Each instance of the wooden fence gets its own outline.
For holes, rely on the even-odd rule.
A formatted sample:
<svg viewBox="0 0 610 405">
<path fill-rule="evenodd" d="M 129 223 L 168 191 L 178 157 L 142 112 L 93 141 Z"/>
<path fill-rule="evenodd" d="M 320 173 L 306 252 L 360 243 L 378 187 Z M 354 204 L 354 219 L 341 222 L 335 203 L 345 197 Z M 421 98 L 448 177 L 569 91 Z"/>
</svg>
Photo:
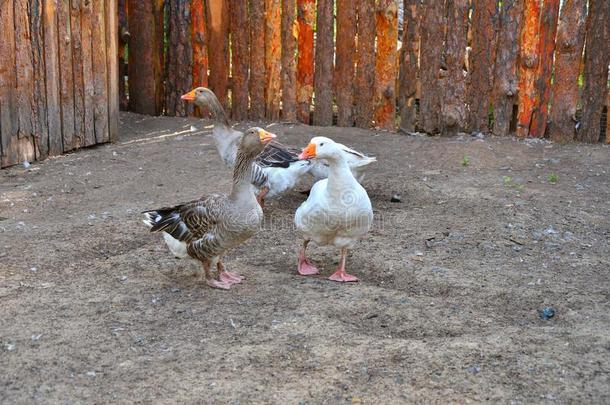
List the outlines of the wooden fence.
<svg viewBox="0 0 610 405">
<path fill-rule="evenodd" d="M 119 0 L 119 9 L 128 16 L 122 29 L 130 32 L 128 69 L 129 105 L 133 111 L 152 114 L 183 115 L 192 113 L 191 107 L 181 102 L 178 96 L 195 86 L 205 85 L 213 89 L 235 120 L 260 119 L 295 121 L 314 124 L 367 127 L 446 134 L 480 131 L 503 135 L 514 133 L 522 137 L 549 137 L 553 140 L 598 142 L 607 131 L 600 123 L 608 95 L 608 65 L 610 61 L 610 0 L 399 0 L 328 0 Z M 126 91 L 122 104 L 127 105 Z"/>
<path fill-rule="evenodd" d="M 118 133 L 118 109 L 117 16 L 116 0 L 0 0 L 0 120 L 0 150 L 2 167 L 59 154 L 79 148 L 113 140 Z"/>
</svg>

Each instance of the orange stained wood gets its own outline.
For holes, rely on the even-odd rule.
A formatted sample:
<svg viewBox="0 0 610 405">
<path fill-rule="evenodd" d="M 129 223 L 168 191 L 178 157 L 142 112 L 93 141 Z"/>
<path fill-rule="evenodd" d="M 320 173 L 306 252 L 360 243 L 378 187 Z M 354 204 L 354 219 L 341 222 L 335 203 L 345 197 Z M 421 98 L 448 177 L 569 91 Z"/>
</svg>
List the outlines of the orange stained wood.
<svg viewBox="0 0 610 405">
<path fill-rule="evenodd" d="M 520 57 L 521 64 L 519 68 L 519 105 L 517 121 L 517 135 L 521 137 L 525 137 L 529 135 L 530 124 L 533 110 L 539 104 L 539 97 L 536 87 L 536 81 L 538 74 L 538 66 L 540 62 L 540 0 L 524 0 L 524 13 L 520 44 L 521 48 Z"/>
<path fill-rule="evenodd" d="M 280 100 L 281 95 L 280 91 L 281 85 L 280 73 L 281 67 L 281 0 L 265 0 L 265 8 L 266 12 L 265 21 L 265 59 L 266 81 L 265 103 L 266 107 L 266 118 L 273 120 L 279 120 Z"/>
<path fill-rule="evenodd" d="M 195 88 L 201 86 L 208 87 L 208 64 L 207 45 L 206 22 L 205 9 L 204 0 L 192 0 L 191 7 L 191 15 L 192 23 L 191 28 L 193 55 L 193 84 Z"/>
<path fill-rule="evenodd" d="M 378 127 L 390 130 L 395 130 L 396 102 L 396 78 L 398 70 L 397 67 L 397 44 L 398 30 L 397 7 L 395 0 L 380 0 L 377 6 L 376 15 L 377 47 L 376 65 L 375 100 L 375 110 L 374 119 Z"/>
<path fill-rule="evenodd" d="M 310 123 L 310 107 L 313 91 L 314 59 L 314 34 L 313 27 L 315 19 L 315 0 L 297 0 L 298 53 L 297 68 L 297 117 L 301 122 Z"/>
</svg>

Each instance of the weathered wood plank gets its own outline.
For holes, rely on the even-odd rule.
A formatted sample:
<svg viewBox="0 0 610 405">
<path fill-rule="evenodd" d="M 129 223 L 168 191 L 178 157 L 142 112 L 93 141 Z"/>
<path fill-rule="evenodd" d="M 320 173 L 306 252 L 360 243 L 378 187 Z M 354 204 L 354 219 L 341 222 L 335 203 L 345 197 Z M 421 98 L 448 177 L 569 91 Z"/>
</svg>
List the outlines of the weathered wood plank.
<svg viewBox="0 0 610 405">
<path fill-rule="evenodd" d="M 375 80 L 375 14 L 371 11 L 375 9 L 375 0 L 357 0 L 357 11 L 358 15 L 357 26 L 357 53 L 356 58 L 357 62 L 355 78 L 355 126 L 362 128 L 369 128 L 373 125 L 374 101 L 374 93 L 373 88 Z"/>
<path fill-rule="evenodd" d="M 336 62 L 334 75 L 335 91 L 335 96 L 338 110 L 337 125 L 344 127 L 351 127 L 354 123 L 354 115 L 353 111 L 354 103 L 354 96 L 353 92 L 354 84 L 355 62 L 355 40 L 357 28 L 356 23 L 356 8 L 351 0 L 337 0 L 337 14 L 336 18 L 337 22 L 336 35 Z"/>
<path fill-rule="evenodd" d="M 72 50 L 72 63 L 74 91 L 74 129 L 73 148 L 80 148 L 85 146 L 84 131 L 84 87 L 83 64 L 83 57 L 81 13 L 81 0 L 70 0 L 70 23 Z"/>
<path fill-rule="evenodd" d="M 60 91 L 59 60 L 57 22 L 57 0 L 44 1 L 44 24 L 45 66 L 46 97 L 47 101 L 48 127 L 49 135 L 49 155 L 56 155 L 61 154 L 63 149 L 62 140 L 62 129 L 60 105 Z"/>
<path fill-rule="evenodd" d="M 209 87 L 214 92 L 225 109 L 228 110 L 229 59 L 229 5 L 227 0 L 209 0 L 207 3 L 208 35 L 211 45 L 208 50 L 209 52 Z"/>
<path fill-rule="evenodd" d="M 93 75 L 93 50 L 94 48 L 92 34 L 92 3 L 86 0 L 81 0 L 81 37 L 84 87 L 83 90 L 83 99 L 84 113 L 83 117 L 84 125 L 84 146 L 90 146 L 96 144 L 95 134 L 94 113 L 94 101 L 95 93 Z"/>
<path fill-rule="evenodd" d="M 206 17 L 204 0 L 193 0 L 191 4 L 192 34 L 193 60 L 193 83 L 194 87 L 208 87 L 208 64 L 207 41 Z"/>
<path fill-rule="evenodd" d="M 10 2 L 5 2 L 0 9 L 0 33 L 2 36 L 0 43 L 0 75 L 0 138 L 1 152 L 0 159 L 1 167 L 5 167 L 18 163 L 17 150 L 17 146 L 12 139 L 17 139 L 18 123 L 14 90 L 16 86 L 15 67 L 14 8 Z"/>
<path fill-rule="evenodd" d="M 298 43 L 297 76 L 297 117 L 299 121 L 308 124 L 310 123 L 310 115 L 313 90 L 314 76 L 314 33 L 313 29 L 315 18 L 315 0 L 297 0 Z"/>
<path fill-rule="evenodd" d="M 376 57 L 375 96 L 375 108 L 374 119 L 376 126 L 391 131 L 395 131 L 396 113 L 396 81 L 398 70 L 397 44 L 398 32 L 397 7 L 396 0 L 379 0 L 376 11 L 377 53 Z"/>
<path fill-rule="evenodd" d="M 251 0 L 250 17 L 250 80 L 249 84 L 250 92 L 250 110 L 249 115 L 251 120 L 261 120 L 265 115 L 265 83 L 266 78 L 265 67 L 265 0 Z"/>
<path fill-rule="evenodd" d="M 560 2 L 559 0 L 545 0 L 541 14 L 540 35 L 540 61 L 538 69 L 536 85 L 536 90 L 539 96 L 539 103 L 533 111 L 529 134 L 530 137 L 544 137 L 547 125 L 548 114 L 548 110 L 551 94 L 551 81 L 553 70 L 553 57 L 554 53 Z"/>
<path fill-rule="evenodd" d="M 185 116 L 193 113 L 192 104 L 181 101 L 181 96 L 192 89 L 192 57 L 190 21 L 190 0 L 167 0 L 167 34 L 168 42 L 165 69 L 165 114 L 171 116 Z"/>
<path fill-rule="evenodd" d="M 441 90 L 440 81 L 440 73 L 442 49 L 444 25 L 444 0 L 431 0 L 422 7 L 421 36 L 420 76 L 421 85 L 420 114 L 419 127 L 428 133 L 437 133 L 440 129 L 440 94 Z"/>
<path fill-rule="evenodd" d="M 130 35 L 128 23 L 127 8 L 127 0 L 119 0 L 117 5 L 118 9 L 119 35 L 118 53 L 119 73 L 119 94 L 120 110 L 128 110 L 128 101 L 126 84 L 127 68 L 127 62 L 125 58 L 125 53 Z"/>
<path fill-rule="evenodd" d="M 249 34 L 250 36 L 248 1 L 240 1 L 231 3 L 230 13 L 232 60 L 232 118 L 239 121 L 247 119 L 249 101 L 248 97 L 249 85 Z"/>
<path fill-rule="evenodd" d="M 280 0 L 265 0 L 265 57 L 266 85 L 265 96 L 266 118 L 273 120 L 279 119 L 281 93 L 280 95 L 281 80 L 280 78 L 281 62 L 281 7 Z"/>
<path fill-rule="evenodd" d="M 34 102 L 32 121 L 34 125 L 33 132 L 35 143 L 36 160 L 42 160 L 48 156 L 48 150 L 49 136 L 47 124 L 47 105 L 46 100 L 45 77 L 44 50 L 43 17 L 43 0 L 30 0 L 30 13 L 29 17 L 32 53 Z"/>
<path fill-rule="evenodd" d="M 400 110 L 400 130 L 407 132 L 411 132 L 415 131 L 416 117 L 416 96 L 419 71 L 418 67 L 419 49 L 419 42 L 420 4 L 419 0 L 404 0 L 403 29 L 402 46 L 400 56 L 399 89 L 399 96 L 398 103 Z"/>
<path fill-rule="evenodd" d="M 116 0 L 106 0 L 106 35 L 107 57 L 108 89 L 108 123 L 109 141 L 116 141 L 118 138 L 119 110 L 119 93 L 118 89 L 119 85 L 118 47 L 119 35 L 119 30 L 118 13 Z"/>
<path fill-rule="evenodd" d="M 498 18 L 498 0 L 473 0 L 472 27 L 472 43 L 470 55 L 469 95 L 468 100 L 470 108 L 469 127 L 470 131 L 489 131 L 489 113 L 492 96 L 493 80 L 493 73 L 496 44 L 496 33 Z"/>
<path fill-rule="evenodd" d="M 105 21 L 105 5 L 103 1 L 94 1 L 92 11 L 92 42 L 94 45 L 93 62 L 94 104 L 94 122 L 96 141 L 98 143 L 109 142 L 108 121 L 108 85 L 106 44 Z M 64 140 L 67 138 L 64 133 Z"/>
<path fill-rule="evenodd" d="M 334 28 L 334 20 L 333 16 L 334 0 L 318 0 L 317 5 L 316 38 L 315 58 L 314 87 L 315 99 L 313 121 L 314 125 L 323 126 L 328 126 L 332 125 L 333 117 L 333 84 L 332 80 L 333 74 L 334 44 L 333 40 Z"/>
<path fill-rule="evenodd" d="M 606 110 L 606 125 L 605 142 L 606 144 L 610 144 L 610 88 L 607 93 Z"/>
<path fill-rule="evenodd" d="M 464 130 L 466 122 L 466 106 L 464 102 L 466 93 L 466 86 L 464 72 L 464 64 L 467 42 L 467 31 L 469 4 L 468 0 L 446 0 L 447 27 L 445 57 L 445 64 L 447 68 L 447 76 L 444 82 L 443 95 L 441 105 L 441 133 L 444 135 L 457 135 L 458 131 Z"/>
<path fill-rule="evenodd" d="M 33 93 L 33 73 L 31 39 L 27 0 L 15 0 L 14 4 L 15 56 L 16 84 L 16 105 L 18 117 L 18 129 L 19 138 L 31 138 L 34 126 L 32 121 L 34 108 Z"/>
<path fill-rule="evenodd" d="M 523 22 L 520 43 L 519 91 L 519 107 L 517 119 L 517 135 L 521 137 L 526 137 L 529 133 L 531 121 L 531 117 L 534 109 L 539 103 L 539 96 L 536 90 L 536 82 L 538 70 L 538 66 L 540 62 L 540 43 L 539 39 L 540 35 L 539 29 L 540 21 L 540 0 L 525 0 L 524 5 Z"/>
<path fill-rule="evenodd" d="M 288 122 L 296 122 L 296 52 L 298 33 L 296 23 L 296 0 L 283 0 L 282 3 L 282 63 L 281 71 L 282 81 L 282 120 Z"/>
<path fill-rule="evenodd" d="M 573 140 L 575 135 L 576 113 L 579 95 L 578 79 L 582 62 L 587 6 L 586 1 L 578 0 L 566 0 L 562 6 L 556 42 L 554 77 L 552 90 L 553 102 L 550 114 L 549 138 L 558 142 L 565 142 Z"/>
<path fill-rule="evenodd" d="M 580 129 L 577 133 L 577 140 L 591 143 L 598 142 L 600 138 L 600 121 L 604 103 L 607 95 L 608 66 L 610 62 L 610 25 L 609 21 L 610 11 L 610 2 L 606 0 L 589 0 L 589 11 L 587 24 L 586 43 L 584 62 L 584 77 L 585 83 L 582 95 L 583 110 Z"/>
<path fill-rule="evenodd" d="M 57 10 L 59 54 L 60 81 L 60 93 L 63 141 L 63 151 L 66 152 L 75 148 L 75 117 L 74 94 L 74 79 L 72 61 L 72 38 L 70 28 L 70 6 L 69 1 L 59 1 Z M 101 48 L 105 41 L 98 42 Z"/>
<path fill-rule="evenodd" d="M 143 114 L 158 115 L 163 111 L 163 8 L 164 0 L 143 1 L 139 0 L 128 0 L 128 17 L 131 36 L 129 44 L 129 104 L 132 111 Z"/>
<path fill-rule="evenodd" d="M 494 69 L 494 82 L 493 97 L 494 119 L 493 134 L 502 136 L 509 135 L 513 114 L 513 107 L 517 100 L 518 85 L 517 68 L 517 62 L 519 51 L 519 36 L 523 10 L 523 0 L 504 0 L 500 16 L 496 58 Z"/>
</svg>

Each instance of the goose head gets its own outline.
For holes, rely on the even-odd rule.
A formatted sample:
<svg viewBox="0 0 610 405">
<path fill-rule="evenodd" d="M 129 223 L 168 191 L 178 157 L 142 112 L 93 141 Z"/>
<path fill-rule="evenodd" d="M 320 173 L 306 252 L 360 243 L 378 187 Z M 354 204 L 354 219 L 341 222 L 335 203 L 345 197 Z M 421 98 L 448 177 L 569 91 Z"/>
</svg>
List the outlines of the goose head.
<svg viewBox="0 0 610 405">
<path fill-rule="evenodd" d="M 255 156 L 262 152 L 267 144 L 277 137 L 276 135 L 266 131 L 264 129 L 257 127 L 252 127 L 247 130 L 244 134 L 240 142 L 239 146 L 239 150 L 246 154 L 250 156 Z"/>
<path fill-rule="evenodd" d="M 211 96 L 215 97 L 214 93 L 210 89 L 203 87 L 198 87 L 181 96 L 181 100 L 192 102 L 196 105 L 200 107 L 205 107 L 208 103 L 208 98 Z"/>
<path fill-rule="evenodd" d="M 303 160 L 308 159 L 321 159 L 337 161 L 336 160 L 344 159 L 344 156 L 340 146 L 330 138 L 324 137 L 313 137 L 307 147 L 303 149 L 302 153 L 299 155 L 299 159 Z"/>
</svg>

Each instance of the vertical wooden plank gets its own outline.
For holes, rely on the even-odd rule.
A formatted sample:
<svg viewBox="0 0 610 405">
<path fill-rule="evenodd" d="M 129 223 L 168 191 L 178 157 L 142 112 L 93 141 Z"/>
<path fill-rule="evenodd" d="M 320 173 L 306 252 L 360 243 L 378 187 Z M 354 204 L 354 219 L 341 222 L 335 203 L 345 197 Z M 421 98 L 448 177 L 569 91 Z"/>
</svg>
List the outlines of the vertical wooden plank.
<svg viewBox="0 0 610 405">
<path fill-rule="evenodd" d="M 164 0 L 152 0 L 148 1 L 136 0 L 128 0 L 128 18 L 131 36 L 129 46 L 129 104 L 132 111 L 143 114 L 158 115 L 163 111 L 163 9 Z"/>
<path fill-rule="evenodd" d="M 81 0 L 70 0 L 70 27 L 73 59 L 72 60 L 74 95 L 74 131 L 73 148 L 80 148 L 85 146 L 84 132 L 84 87 L 83 64 L 83 58 L 81 13 Z"/>
<path fill-rule="evenodd" d="M 45 55 L 45 73 L 48 122 L 49 140 L 49 155 L 57 155 L 62 153 L 62 130 L 60 104 L 59 81 L 60 81 L 59 72 L 58 48 L 57 13 L 57 0 L 52 0 L 48 1 L 44 1 L 44 33 Z"/>
<path fill-rule="evenodd" d="M 470 108 L 469 131 L 480 131 L 485 132 L 489 131 L 489 116 L 492 94 L 497 22 L 498 18 L 498 0 L 473 0 L 472 25 L 472 43 L 470 55 L 469 95 L 468 99 Z"/>
<path fill-rule="evenodd" d="M 318 0 L 317 5 L 316 38 L 315 58 L 314 87 L 315 98 L 313 119 L 314 125 L 323 126 L 328 126 L 332 125 L 333 117 L 333 85 L 332 81 L 334 53 L 334 45 L 333 41 L 334 27 L 334 20 L 333 16 L 334 4 L 334 0 Z"/>
<path fill-rule="evenodd" d="M 298 120 L 309 125 L 310 121 L 311 102 L 313 92 L 314 72 L 314 34 L 313 29 L 315 18 L 315 0 L 297 0 L 298 43 L 297 78 L 297 116 Z"/>
<path fill-rule="evenodd" d="M 336 58 L 335 73 L 334 71 L 335 94 L 338 112 L 337 123 L 338 126 L 347 127 L 353 126 L 354 120 L 353 108 L 354 102 L 353 88 L 354 86 L 355 58 L 356 16 L 356 8 L 351 0 L 337 0 Z"/>
<path fill-rule="evenodd" d="M 417 82 L 419 74 L 418 64 L 419 54 L 419 42 L 420 0 L 404 0 L 402 49 L 400 55 L 399 92 L 398 104 L 400 109 L 400 129 L 406 132 L 411 132 L 415 131 L 416 116 L 416 103 Z"/>
<path fill-rule="evenodd" d="M 61 110 L 63 141 L 63 152 L 71 151 L 75 146 L 75 119 L 74 96 L 74 80 L 72 62 L 72 38 L 70 28 L 70 5 L 69 1 L 60 1 L 58 5 L 57 13 L 59 46 L 60 74 L 59 78 L 60 82 L 60 90 Z M 105 41 L 97 42 L 101 49 Z"/>
<path fill-rule="evenodd" d="M 231 33 L 232 79 L 232 115 L 233 119 L 241 121 L 247 119 L 249 102 L 248 98 L 249 80 L 249 18 L 248 1 L 240 1 L 231 3 L 230 15 Z"/>
<path fill-rule="evenodd" d="M 610 61 L 610 25 L 609 21 L 610 11 L 610 1 L 604 0 L 590 0 L 587 27 L 584 63 L 584 77 L 585 83 L 582 95 L 583 112 L 581 122 L 581 127 L 577 135 L 578 140 L 591 143 L 600 141 L 600 121 L 605 100 L 607 96 L 608 68 Z"/>
<path fill-rule="evenodd" d="M 521 137 L 528 137 L 533 110 L 538 103 L 539 98 L 535 86 L 540 59 L 539 38 L 540 8 L 540 0 L 524 0 L 524 6 L 523 23 L 520 41 L 519 93 L 519 107 L 517 119 L 517 135 Z"/>
<path fill-rule="evenodd" d="M 266 82 L 265 100 L 266 110 L 266 118 L 270 119 L 275 121 L 279 119 L 280 102 L 280 89 L 281 83 L 280 79 L 281 59 L 281 7 L 280 0 L 265 0 L 265 60 Z"/>
<path fill-rule="evenodd" d="M 249 84 L 250 96 L 250 108 L 249 117 L 253 120 L 259 120 L 263 118 L 265 114 L 265 81 L 266 77 L 265 70 L 265 0 L 251 0 L 250 19 L 250 80 Z"/>
<path fill-rule="evenodd" d="M 548 114 L 551 92 L 551 82 L 553 67 L 553 57 L 554 53 L 560 2 L 559 0 L 545 0 L 543 6 L 541 15 L 540 36 L 540 61 L 538 69 L 536 85 L 536 90 L 539 96 L 539 103 L 533 111 L 529 135 L 531 137 L 544 137 L 547 125 Z"/>
<path fill-rule="evenodd" d="M 440 73 L 442 49 L 442 45 L 444 36 L 443 30 L 444 0 L 431 0 L 422 7 L 421 36 L 421 51 L 420 62 L 421 84 L 420 113 L 419 127 L 428 133 L 437 133 L 440 129 Z"/>
<path fill-rule="evenodd" d="M 165 75 L 165 114 L 171 116 L 185 116 L 192 113 L 193 109 L 191 103 L 185 103 L 181 100 L 181 96 L 192 89 L 192 57 L 190 19 L 190 0 L 167 0 L 167 34 L 168 42 L 166 58 Z"/>
<path fill-rule="evenodd" d="M 398 60 L 397 53 L 398 24 L 397 15 L 397 7 L 396 0 L 379 0 L 376 11 L 377 51 L 376 59 L 375 104 L 375 110 L 374 119 L 377 127 L 392 131 L 395 131 L 396 113 L 396 80 L 398 71 L 397 64 Z"/>
<path fill-rule="evenodd" d="M 444 93 L 441 104 L 441 133 L 444 135 L 455 135 L 465 127 L 466 119 L 465 90 L 464 64 L 467 42 L 467 33 L 468 15 L 469 7 L 468 0 L 447 0 L 446 4 L 447 22 L 447 28 L 445 58 L 445 63 L 447 67 L 447 77 L 444 83 Z"/>
<path fill-rule="evenodd" d="M 119 101 L 121 110 L 128 110 L 127 84 L 126 80 L 127 72 L 127 62 L 125 58 L 125 53 L 130 36 L 127 12 L 127 0 L 117 0 L 119 32 L 118 57 L 119 80 L 118 84 L 119 88 Z"/>
<path fill-rule="evenodd" d="M 34 123 L 33 133 L 35 141 L 35 151 L 37 160 L 45 159 L 48 155 L 48 146 L 49 138 L 47 123 L 47 106 L 46 101 L 45 78 L 44 47 L 43 20 L 43 0 L 30 0 L 30 28 L 32 53 L 33 75 L 33 92 L 34 105 L 32 122 Z"/>
<path fill-rule="evenodd" d="M 210 89 L 214 92 L 225 109 L 228 110 L 228 91 L 229 69 L 229 7 L 228 0 L 209 0 L 207 3 L 207 10 L 209 37 L 210 41 L 209 52 L 209 83 Z"/>
<path fill-rule="evenodd" d="M 5 2 L 0 9 L 0 33 L 2 36 L 0 43 L 0 75 L 0 137 L 2 153 L 0 161 L 2 168 L 18 163 L 16 139 L 17 141 L 18 123 L 14 91 L 16 87 L 15 56 L 14 8 L 12 2 Z"/>
<path fill-rule="evenodd" d="M 282 0 L 282 21 L 281 25 L 282 37 L 282 64 L 281 68 L 282 80 L 282 120 L 288 122 L 296 122 L 296 50 L 298 34 L 296 23 L 296 0 Z"/>
<path fill-rule="evenodd" d="M 493 134 L 503 136 L 508 135 L 510 131 L 510 125 L 513 114 L 513 106 L 516 102 L 518 89 L 517 64 L 519 49 L 519 36 L 523 10 L 523 0 L 505 0 L 502 4 L 502 8 L 500 16 L 497 48 L 495 65 L 494 70 L 494 82 L 493 97 L 494 119 Z"/>
<path fill-rule="evenodd" d="M 16 89 L 16 105 L 18 117 L 18 130 L 19 138 L 29 138 L 33 132 L 32 113 L 33 115 L 33 75 L 31 39 L 27 0 L 15 0 L 14 5 L 14 9 L 15 51 Z"/>
<path fill-rule="evenodd" d="M 585 25 L 587 5 L 586 1 L 576 0 L 565 0 L 562 7 L 556 42 L 554 77 L 552 90 L 553 100 L 550 116 L 549 135 L 550 139 L 559 142 L 572 141 L 575 135 L 576 112 L 579 96 L 578 81 L 582 60 L 585 32 Z"/>
<path fill-rule="evenodd" d="M 92 26 L 93 22 L 92 17 L 92 6 L 90 1 L 86 0 L 81 0 L 81 34 L 83 78 L 83 99 L 84 143 L 85 146 L 90 146 L 96 144 L 95 134 L 94 113 L 94 100 L 95 94 L 93 74 L 93 49 Z"/>
<path fill-rule="evenodd" d="M 107 54 L 105 26 L 105 6 L 103 1 L 93 1 L 92 25 L 93 61 L 94 107 L 94 125 L 96 142 L 99 143 L 109 142 L 108 113 L 108 91 L 107 82 L 108 78 L 107 71 Z M 67 138 L 64 134 L 64 140 Z"/>
<path fill-rule="evenodd" d="M 108 89 L 108 123 L 109 141 L 116 141 L 118 138 L 119 108 L 119 77 L 118 54 L 119 28 L 117 2 L 116 0 L 106 0 L 106 35 L 107 57 Z M 187 32 L 190 32 L 187 26 Z"/>
<path fill-rule="evenodd" d="M 193 83 L 194 87 L 208 87 L 208 70 L 207 37 L 206 20 L 204 0 L 193 0 L 191 4 L 192 34 L 193 62 Z"/>
<path fill-rule="evenodd" d="M 375 17 L 373 11 L 375 8 L 375 0 L 357 0 L 357 11 L 358 15 L 357 26 L 357 53 L 356 58 L 357 62 L 355 80 L 355 123 L 357 127 L 364 128 L 370 128 L 372 125 L 374 108 L 373 104 L 374 96 L 373 87 L 375 79 Z"/>
</svg>

